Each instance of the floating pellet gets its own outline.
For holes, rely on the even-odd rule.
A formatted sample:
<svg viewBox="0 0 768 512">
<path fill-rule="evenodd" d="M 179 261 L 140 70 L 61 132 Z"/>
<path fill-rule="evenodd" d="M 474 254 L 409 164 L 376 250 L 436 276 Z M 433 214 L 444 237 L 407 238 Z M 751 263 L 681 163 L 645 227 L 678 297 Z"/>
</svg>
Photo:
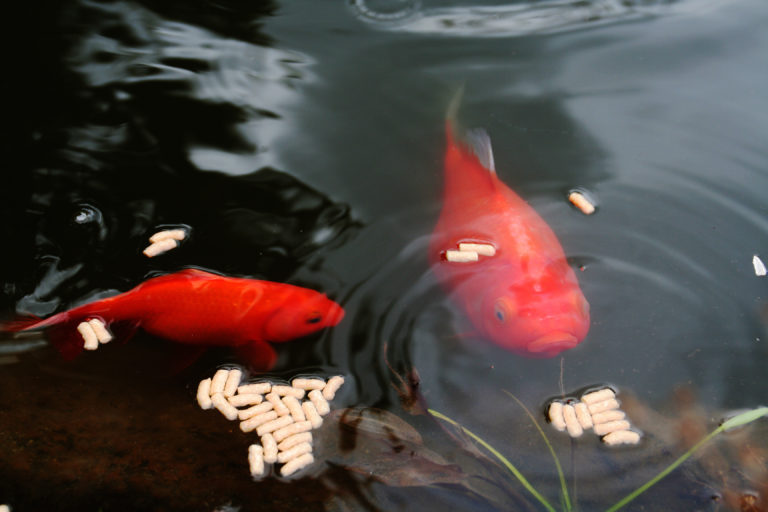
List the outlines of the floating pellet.
<svg viewBox="0 0 768 512">
<path fill-rule="evenodd" d="M 236 392 L 239 384 L 242 377 L 242 371 L 238 369 L 232 369 L 229 373 L 225 382 L 223 393 L 225 397 L 229 397 L 233 396 Z"/>
<path fill-rule="evenodd" d="M 264 449 L 264 461 L 268 463 L 273 463 L 277 461 L 278 457 L 278 450 L 276 441 L 271 433 L 267 433 L 261 436 L 261 442 Z"/>
<path fill-rule="evenodd" d="M 97 338 L 100 343 L 105 344 L 112 340 L 113 338 L 112 334 L 106 329 L 104 322 L 99 319 L 92 319 L 87 322 L 92 328 Z"/>
<path fill-rule="evenodd" d="M 322 425 L 323 421 L 314 404 L 310 401 L 304 401 L 301 406 L 305 415 L 307 420 L 311 423 L 313 429 L 317 429 Z"/>
<path fill-rule="evenodd" d="M 264 424 L 279 417 L 276 412 L 272 410 L 256 415 L 242 422 L 241 420 L 240 427 L 243 432 L 249 432 Z"/>
<path fill-rule="evenodd" d="M 11 512 L 11 508 L 7 505 L 3 504 L 4 505 L 0 505 L 0 512 Z"/>
<path fill-rule="evenodd" d="M 330 378 L 327 383 L 322 390 L 323 399 L 324 398 L 328 401 L 333 400 L 337 391 L 343 384 L 345 380 L 343 376 L 338 375 Z"/>
<path fill-rule="evenodd" d="M 151 258 L 164 253 L 177 247 L 179 243 L 173 239 L 169 238 L 167 239 L 161 240 L 153 243 L 144 249 L 143 252 L 144 255 Z"/>
<path fill-rule="evenodd" d="M 572 191 L 568 197 L 569 201 L 585 214 L 589 215 L 595 212 L 595 206 L 583 193 L 576 191 Z"/>
<path fill-rule="evenodd" d="M 330 407 L 328 403 L 319 390 L 314 390 L 309 393 L 309 398 L 317 410 L 317 411 L 322 417 L 330 412 Z"/>
<path fill-rule="evenodd" d="M 306 419 L 302 406 L 296 398 L 292 396 L 284 396 L 282 400 L 285 405 L 287 406 L 294 421 L 305 421 Z"/>
<path fill-rule="evenodd" d="M 213 406 L 223 414 L 230 421 L 238 419 L 238 410 L 228 402 L 221 392 L 216 394 L 212 395 L 211 399 Z"/>
<path fill-rule="evenodd" d="M 281 416 L 276 419 L 268 422 L 261 425 L 257 428 L 257 435 L 262 436 L 267 433 L 271 433 L 277 430 L 292 424 L 294 423 L 293 418 L 289 415 Z"/>
<path fill-rule="evenodd" d="M 170 239 L 176 240 L 180 241 L 186 239 L 186 230 L 182 229 L 175 229 L 171 230 L 164 230 L 156 233 L 149 238 L 150 243 L 155 243 L 163 240 Z"/>
<path fill-rule="evenodd" d="M 445 250 L 445 259 L 450 262 L 458 262 L 462 263 L 467 262 L 475 262 L 479 260 L 478 253 L 473 251 Z"/>
<path fill-rule="evenodd" d="M 238 394 L 265 394 L 270 392 L 271 388 L 271 383 L 267 382 L 261 382 L 257 383 L 247 384 L 239 386 L 237 390 Z"/>
<path fill-rule="evenodd" d="M 286 463 L 304 454 L 312 452 L 312 444 L 304 442 L 297 445 L 288 450 L 280 452 L 277 456 L 277 463 Z"/>
<path fill-rule="evenodd" d="M 613 409 L 592 415 L 592 420 L 595 425 L 614 421 L 623 420 L 626 415 L 622 410 L 617 409 Z"/>
<path fill-rule="evenodd" d="M 279 429 L 273 432 L 273 436 L 278 443 L 282 442 L 285 439 L 293 435 L 304 432 L 309 432 L 312 428 L 312 424 L 308 421 L 299 422 L 293 423 L 285 427 Z"/>
<path fill-rule="evenodd" d="M 489 244 L 475 243 L 458 243 L 459 251 L 464 252 L 466 251 L 475 252 L 479 255 L 491 257 L 495 255 L 496 249 L 493 245 Z"/>
<path fill-rule="evenodd" d="M 211 377 L 200 381 L 198 386 L 197 393 L 197 401 L 202 410 L 211 409 L 213 406 L 210 396 Z"/>
<path fill-rule="evenodd" d="M 290 461 L 282 466 L 281 471 L 281 476 L 288 476 L 301 469 L 313 463 L 314 462 L 314 458 L 311 453 L 306 453 Z"/>
<path fill-rule="evenodd" d="M 621 420 L 617 421 L 614 421 L 598 424 L 594 426 L 594 433 L 600 436 L 608 434 L 614 432 L 624 430 L 628 430 L 630 427 L 630 423 L 625 420 Z"/>
<path fill-rule="evenodd" d="M 279 451 L 284 451 L 288 450 L 294 446 L 303 443 L 308 443 L 312 444 L 313 440 L 311 432 L 307 431 L 292 435 L 286 438 L 277 445 Z"/>
<path fill-rule="evenodd" d="M 280 397 L 274 392 L 271 392 L 264 396 L 266 400 L 272 403 L 274 409 L 279 416 L 288 415 L 290 412 L 286 405 L 282 401 Z"/>
<path fill-rule="evenodd" d="M 315 389 L 322 389 L 326 386 L 326 382 L 324 380 L 315 378 L 296 378 L 291 382 L 292 388 L 302 389 L 308 391 Z"/>
<path fill-rule="evenodd" d="M 229 370 L 225 369 L 219 369 L 214 375 L 212 379 L 211 387 L 210 391 L 211 395 L 218 393 L 223 393 L 225 384 L 227 380 L 229 374 Z"/>
<path fill-rule="evenodd" d="M 260 404 L 262 403 L 263 399 L 262 395 L 248 393 L 250 394 L 240 394 L 228 397 L 229 402 L 234 406 L 241 407 L 249 405 Z M 270 403 L 270 409 L 272 406 Z"/>
<path fill-rule="evenodd" d="M 621 431 L 616 431 L 608 434 L 602 437 L 602 441 L 608 445 L 631 444 L 637 444 L 640 439 L 640 433 L 630 430 L 623 430 Z"/>
<path fill-rule="evenodd" d="M 251 444 L 248 449 L 248 457 L 250 473 L 253 477 L 259 477 L 264 475 L 264 466 L 263 447 L 258 444 Z"/>
<path fill-rule="evenodd" d="M 563 403 L 558 401 L 553 401 L 550 405 L 548 412 L 548 416 L 551 424 L 555 429 L 559 431 L 563 431 L 567 428 L 563 416 Z"/>
<path fill-rule="evenodd" d="M 568 434 L 572 437 L 580 437 L 583 433 L 583 429 L 580 424 L 576 416 L 575 409 L 572 404 L 567 404 L 563 406 L 563 416 Z"/>
<path fill-rule="evenodd" d="M 588 393 L 582 396 L 581 400 L 588 405 L 610 399 L 615 398 L 615 392 L 610 388 L 604 388 L 602 389 Z"/>
<path fill-rule="evenodd" d="M 611 399 L 593 403 L 588 405 L 588 408 L 591 414 L 595 414 L 601 412 L 619 408 L 619 402 L 615 399 Z"/>
<path fill-rule="evenodd" d="M 768 270 L 763 262 L 758 255 L 753 255 L 753 259 L 752 261 L 754 270 L 756 276 L 760 277 L 768 275 Z"/>
<path fill-rule="evenodd" d="M 250 418 L 273 410 L 273 405 L 269 402 L 264 402 L 254 406 L 247 409 L 241 410 L 238 412 L 239 420 L 246 420 Z M 277 415 L 275 412 L 275 418 Z M 231 398 L 230 401 L 231 404 Z"/>
<path fill-rule="evenodd" d="M 305 391 L 302 389 L 298 389 L 291 386 L 281 385 L 272 385 L 272 392 L 278 395 L 283 396 L 292 396 L 298 399 L 304 398 Z"/>
<path fill-rule="evenodd" d="M 593 427 L 593 422 L 587 406 L 583 402 L 579 402 L 574 404 L 575 413 L 578 420 L 582 428 L 585 430 L 589 429 Z"/>
<path fill-rule="evenodd" d="M 81 322 L 77 327 L 78 332 L 80 333 L 84 340 L 84 350 L 96 350 L 99 345 L 98 338 L 91 325 L 87 322 Z"/>
</svg>

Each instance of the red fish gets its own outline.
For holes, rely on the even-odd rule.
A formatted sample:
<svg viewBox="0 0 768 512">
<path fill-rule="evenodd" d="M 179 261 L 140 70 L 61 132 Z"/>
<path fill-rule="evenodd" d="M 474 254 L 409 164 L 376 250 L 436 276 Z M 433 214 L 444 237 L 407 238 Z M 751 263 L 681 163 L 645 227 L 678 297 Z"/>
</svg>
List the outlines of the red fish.
<svg viewBox="0 0 768 512">
<path fill-rule="evenodd" d="M 272 367 L 276 357 L 275 351 L 267 342 L 283 342 L 308 335 L 324 328 L 336 325 L 344 316 L 343 308 L 320 292 L 292 285 L 251 279 L 226 277 L 194 269 L 186 270 L 153 278 L 124 293 L 84 305 L 52 316 L 46 319 L 22 320 L 6 326 L 6 330 L 17 331 L 50 328 L 52 340 L 66 356 L 75 356 L 83 347 L 83 340 L 77 332 L 77 324 L 93 318 L 102 320 L 107 326 L 114 324 L 116 328 L 127 327 L 132 330 L 138 327 L 153 335 L 181 343 L 202 346 L 231 346 L 244 349 L 255 366 L 265 369 Z"/>
<path fill-rule="evenodd" d="M 480 334 L 505 348 L 533 357 L 551 357 L 580 343 L 589 330 L 589 306 L 567 261 L 560 243 L 548 225 L 530 206 L 498 178 L 495 171 L 490 139 L 485 131 L 477 130 L 468 133 L 466 142 L 455 140 L 453 114 L 459 99 L 455 99 L 446 121 L 447 147 L 444 160 L 444 190 L 442 211 L 429 243 L 430 261 L 440 282 L 467 315 Z M 461 242 L 488 244 L 496 250 L 493 256 L 478 256 L 478 262 L 455 262 L 446 260 L 446 250 L 456 250 Z"/>
</svg>

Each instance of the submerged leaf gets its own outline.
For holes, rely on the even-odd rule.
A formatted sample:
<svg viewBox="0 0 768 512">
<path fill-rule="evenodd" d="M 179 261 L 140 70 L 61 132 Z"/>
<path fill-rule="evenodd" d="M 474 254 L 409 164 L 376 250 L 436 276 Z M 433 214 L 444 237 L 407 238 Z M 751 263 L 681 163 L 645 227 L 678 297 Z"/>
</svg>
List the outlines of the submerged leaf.
<svg viewBox="0 0 768 512">
<path fill-rule="evenodd" d="M 439 484 L 463 484 L 468 477 L 458 465 L 441 463 L 434 460 L 441 458 L 422 446 L 415 451 L 383 452 L 373 457 L 366 457 L 345 465 L 347 469 L 372 477 L 387 485 L 403 487 L 421 486 Z"/>
<path fill-rule="evenodd" d="M 359 407 L 334 411 L 341 426 L 353 429 L 356 433 L 386 439 L 391 442 L 404 441 L 421 444 L 422 440 L 421 436 L 415 428 L 395 414 L 382 409 Z"/>
<path fill-rule="evenodd" d="M 768 415 L 768 407 L 760 407 L 755 409 L 744 412 L 733 417 L 724 422 L 721 427 L 724 431 L 748 424 L 760 418 L 760 417 Z"/>
</svg>

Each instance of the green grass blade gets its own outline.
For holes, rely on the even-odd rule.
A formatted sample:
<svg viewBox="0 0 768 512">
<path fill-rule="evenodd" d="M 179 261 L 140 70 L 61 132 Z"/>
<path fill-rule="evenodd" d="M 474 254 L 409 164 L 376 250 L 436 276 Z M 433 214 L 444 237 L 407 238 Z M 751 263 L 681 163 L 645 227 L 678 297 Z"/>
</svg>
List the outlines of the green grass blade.
<svg viewBox="0 0 768 512">
<path fill-rule="evenodd" d="M 745 425 L 762 417 L 768 414 L 768 407 L 761 407 L 756 409 L 744 412 L 732 418 L 725 422 L 698 442 L 690 449 L 664 470 L 640 487 L 609 508 L 606 512 L 614 512 L 623 507 L 663 478 L 680 465 L 699 449 L 717 435 L 726 430 L 739 426 Z"/>
<path fill-rule="evenodd" d="M 432 409 L 428 409 L 429 413 L 437 418 L 447 422 L 460 429 L 478 443 L 495 456 L 520 482 L 549 512 L 556 512 L 555 508 L 536 490 L 510 461 L 485 441 L 455 421 L 440 413 Z"/>
<path fill-rule="evenodd" d="M 529 409 L 512 393 L 506 390 L 501 390 L 516 401 L 526 413 L 539 432 L 550 452 L 555 464 L 561 485 L 561 490 L 566 510 L 571 511 L 572 509 L 572 505 L 568 491 L 564 474 L 559 459 L 545 433 Z"/>
</svg>

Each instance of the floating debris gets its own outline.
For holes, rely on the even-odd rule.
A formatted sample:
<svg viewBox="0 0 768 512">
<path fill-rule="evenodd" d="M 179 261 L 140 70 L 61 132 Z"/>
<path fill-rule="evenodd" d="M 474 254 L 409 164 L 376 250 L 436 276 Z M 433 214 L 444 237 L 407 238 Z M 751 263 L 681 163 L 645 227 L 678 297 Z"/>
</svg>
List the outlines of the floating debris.
<svg viewBox="0 0 768 512">
<path fill-rule="evenodd" d="M 575 399 L 569 399 L 565 402 L 557 400 L 551 402 L 548 408 L 548 417 L 551 424 L 557 431 L 567 431 L 572 438 L 580 437 L 584 431 L 591 429 L 597 435 L 602 437 L 602 441 L 608 445 L 631 444 L 637 444 L 640 439 L 640 433 L 631 429 L 631 423 L 626 419 L 626 414 L 620 410 L 616 394 L 611 388 L 604 388 L 584 394 L 581 398 L 581 402 Z"/>
<path fill-rule="evenodd" d="M 765 276 L 768 272 L 765 265 L 758 255 L 753 255 L 752 261 L 754 269 L 756 276 L 760 277 Z"/>
<path fill-rule="evenodd" d="M 590 215 L 594 213 L 596 209 L 596 203 L 592 199 L 589 194 L 582 190 L 573 190 L 569 192 L 568 200 L 582 212 L 586 215 Z"/>
<path fill-rule="evenodd" d="M 156 233 L 149 238 L 150 245 L 143 250 L 144 255 L 151 258 L 159 255 L 176 248 L 187 236 L 187 231 L 183 229 L 173 229 L 171 230 L 164 230 Z"/>
<path fill-rule="evenodd" d="M 240 385 L 243 375 L 241 369 L 218 369 L 213 377 L 202 380 L 197 388 L 197 401 L 202 409 L 217 408 L 228 420 L 240 420 L 240 429 L 244 432 L 256 432 L 262 442 L 250 445 L 248 451 L 248 462 L 251 475 L 256 479 L 265 475 L 265 464 L 282 464 L 280 475 L 288 476 L 313 463 L 312 447 L 313 439 L 311 431 L 320 427 L 323 422 L 322 417 L 330 412 L 329 400 L 333 400 L 344 380 L 344 376 L 334 376 L 327 381 L 317 378 L 300 378 L 292 380 L 292 386 L 267 382 L 251 383 Z M 305 400 L 305 391 L 309 391 Z"/>
</svg>

